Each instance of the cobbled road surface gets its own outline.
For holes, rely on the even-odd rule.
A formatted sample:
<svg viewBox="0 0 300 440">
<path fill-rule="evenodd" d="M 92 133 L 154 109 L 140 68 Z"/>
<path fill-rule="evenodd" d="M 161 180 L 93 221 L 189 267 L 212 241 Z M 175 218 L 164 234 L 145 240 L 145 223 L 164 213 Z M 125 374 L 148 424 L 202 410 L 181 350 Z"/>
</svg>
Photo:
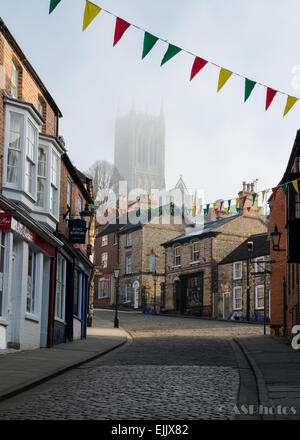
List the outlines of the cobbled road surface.
<svg viewBox="0 0 300 440">
<path fill-rule="evenodd" d="M 60 420 L 64 419 L 79 420 L 171 420 L 234 419 L 233 408 L 237 401 L 239 386 L 239 371 L 232 344 L 232 337 L 263 334 L 263 326 L 179 317 L 145 315 L 131 311 L 119 313 L 120 326 L 130 333 L 132 339 L 126 345 L 96 360 L 77 368 L 4 402 L 0 403 L 0 420 L 36 420 L 43 419 Z M 95 310 L 93 327 L 111 328 L 113 324 L 113 310 Z"/>
</svg>

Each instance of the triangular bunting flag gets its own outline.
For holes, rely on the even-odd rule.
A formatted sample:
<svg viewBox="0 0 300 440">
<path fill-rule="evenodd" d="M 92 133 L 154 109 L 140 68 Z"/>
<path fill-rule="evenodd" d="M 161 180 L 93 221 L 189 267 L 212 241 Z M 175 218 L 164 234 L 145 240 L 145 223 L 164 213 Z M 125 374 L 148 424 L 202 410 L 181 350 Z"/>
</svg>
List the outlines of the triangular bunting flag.
<svg viewBox="0 0 300 440">
<path fill-rule="evenodd" d="M 196 206 L 194 206 L 193 209 L 193 216 L 197 215 L 196 214 Z"/>
<path fill-rule="evenodd" d="M 247 196 L 244 196 L 243 199 L 242 207 L 243 209 L 246 201 L 247 197 Z"/>
<path fill-rule="evenodd" d="M 238 206 L 236 209 L 237 212 L 240 212 L 240 208 Z"/>
<path fill-rule="evenodd" d="M 237 209 L 239 204 L 240 198 L 236 198 L 236 209 Z"/>
<path fill-rule="evenodd" d="M 283 116 L 285 116 L 294 105 L 297 102 L 298 98 L 288 95 L 286 105 Z"/>
<path fill-rule="evenodd" d="M 299 180 L 293 180 L 292 183 L 297 193 L 298 194 L 299 194 L 298 181 Z"/>
<path fill-rule="evenodd" d="M 265 193 L 266 195 L 266 190 L 263 190 L 262 193 L 262 201 L 264 201 Z"/>
<path fill-rule="evenodd" d="M 49 14 L 51 14 L 56 7 L 60 2 L 62 0 L 50 0 Z"/>
<path fill-rule="evenodd" d="M 258 211 L 259 213 L 262 208 L 262 206 L 258 206 Z"/>
<path fill-rule="evenodd" d="M 221 68 L 220 71 L 218 83 L 218 87 L 217 92 L 223 87 L 232 74 L 233 72 L 230 71 L 223 68 Z"/>
<path fill-rule="evenodd" d="M 169 44 L 168 48 L 162 60 L 161 65 L 161 66 L 163 65 L 173 57 L 179 53 L 182 49 L 171 44 Z"/>
<path fill-rule="evenodd" d="M 228 211 L 230 211 L 231 204 L 231 200 L 228 200 Z"/>
<path fill-rule="evenodd" d="M 101 8 L 87 0 L 86 3 L 84 14 L 83 25 L 83 31 L 84 31 L 97 15 L 101 10 Z"/>
<path fill-rule="evenodd" d="M 270 211 L 271 213 L 273 209 L 273 205 L 269 205 Z"/>
<path fill-rule="evenodd" d="M 282 189 L 286 197 L 287 193 L 287 185 L 286 184 L 282 184 Z"/>
<path fill-rule="evenodd" d="M 191 74 L 190 81 L 194 78 L 199 71 L 207 64 L 207 61 L 201 58 L 197 57 L 196 57 L 193 64 Z"/>
<path fill-rule="evenodd" d="M 253 200 L 252 207 L 254 205 L 257 194 L 255 193 L 252 194 Z"/>
<path fill-rule="evenodd" d="M 119 41 L 122 37 L 125 31 L 129 28 L 131 24 L 118 17 L 116 19 L 116 23 L 114 37 L 114 41 L 113 46 L 115 46 Z"/>
<path fill-rule="evenodd" d="M 213 204 L 213 212 L 215 212 L 216 202 Z"/>
<path fill-rule="evenodd" d="M 272 191 L 274 200 L 275 202 L 276 197 L 277 187 L 273 187 L 275 188 L 272 188 Z"/>
<path fill-rule="evenodd" d="M 223 208 L 224 201 L 221 201 L 220 204 L 220 211 L 222 211 L 222 206 Z"/>
<path fill-rule="evenodd" d="M 265 110 L 267 110 L 272 102 L 277 92 L 277 91 L 269 87 L 267 88 L 266 99 L 266 106 Z"/>
<path fill-rule="evenodd" d="M 256 82 L 245 78 L 245 88 L 244 103 L 248 99 L 252 91 L 256 84 Z"/>
<path fill-rule="evenodd" d="M 251 207 L 247 207 L 248 212 L 250 212 Z"/>
<path fill-rule="evenodd" d="M 225 208 L 226 215 L 227 213 L 228 215 L 229 209 L 230 208 Z"/>
<path fill-rule="evenodd" d="M 218 212 L 218 208 L 216 208 L 215 211 L 216 215 Z"/>
<path fill-rule="evenodd" d="M 151 50 L 154 46 L 158 40 L 158 37 L 155 36 L 147 32 L 145 32 L 144 39 L 143 50 L 142 59 L 146 58 L 145 57 Z"/>
</svg>

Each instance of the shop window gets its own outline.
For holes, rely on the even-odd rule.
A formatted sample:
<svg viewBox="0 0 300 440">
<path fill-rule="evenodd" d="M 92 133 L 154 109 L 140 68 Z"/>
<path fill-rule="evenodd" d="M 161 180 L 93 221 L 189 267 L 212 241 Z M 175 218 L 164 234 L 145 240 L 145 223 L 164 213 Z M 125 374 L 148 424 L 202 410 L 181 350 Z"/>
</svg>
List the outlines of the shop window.
<svg viewBox="0 0 300 440">
<path fill-rule="evenodd" d="M 27 299 L 26 310 L 28 313 L 35 314 L 36 312 L 37 306 L 36 301 L 37 303 L 36 290 L 35 276 L 36 272 L 36 255 L 34 251 L 30 248 L 29 247 L 28 260 L 27 283 Z"/>
<path fill-rule="evenodd" d="M 57 261 L 56 278 L 56 294 L 55 313 L 55 317 L 65 321 L 65 308 L 66 286 L 66 260 L 62 256 L 58 255 Z"/>
</svg>

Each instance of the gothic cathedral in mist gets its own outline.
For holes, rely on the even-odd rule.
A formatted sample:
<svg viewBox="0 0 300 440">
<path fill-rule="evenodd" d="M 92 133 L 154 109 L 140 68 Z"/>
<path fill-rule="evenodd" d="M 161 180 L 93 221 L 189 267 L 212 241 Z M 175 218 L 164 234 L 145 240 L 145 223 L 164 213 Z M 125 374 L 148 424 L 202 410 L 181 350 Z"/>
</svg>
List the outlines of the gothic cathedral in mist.
<svg viewBox="0 0 300 440">
<path fill-rule="evenodd" d="M 124 116 L 117 115 L 115 135 L 114 163 L 123 179 L 127 181 L 128 193 L 133 189 L 141 189 L 140 194 L 145 193 L 151 194 L 151 189 L 165 189 L 165 122 L 162 108 L 158 116 L 154 116 L 144 113 L 135 111 L 132 107 L 130 112 Z"/>
</svg>

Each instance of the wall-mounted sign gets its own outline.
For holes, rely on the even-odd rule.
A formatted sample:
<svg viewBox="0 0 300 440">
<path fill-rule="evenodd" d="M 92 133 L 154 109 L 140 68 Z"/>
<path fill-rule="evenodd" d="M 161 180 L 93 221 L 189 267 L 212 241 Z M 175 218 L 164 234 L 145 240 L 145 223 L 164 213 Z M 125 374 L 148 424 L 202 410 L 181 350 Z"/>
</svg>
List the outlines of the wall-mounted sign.
<svg viewBox="0 0 300 440">
<path fill-rule="evenodd" d="M 84 220 L 78 219 L 74 219 L 76 220 L 69 220 L 68 224 L 69 230 L 69 241 L 72 243 L 83 244 L 85 243 L 86 235 L 86 223 Z"/>
</svg>

